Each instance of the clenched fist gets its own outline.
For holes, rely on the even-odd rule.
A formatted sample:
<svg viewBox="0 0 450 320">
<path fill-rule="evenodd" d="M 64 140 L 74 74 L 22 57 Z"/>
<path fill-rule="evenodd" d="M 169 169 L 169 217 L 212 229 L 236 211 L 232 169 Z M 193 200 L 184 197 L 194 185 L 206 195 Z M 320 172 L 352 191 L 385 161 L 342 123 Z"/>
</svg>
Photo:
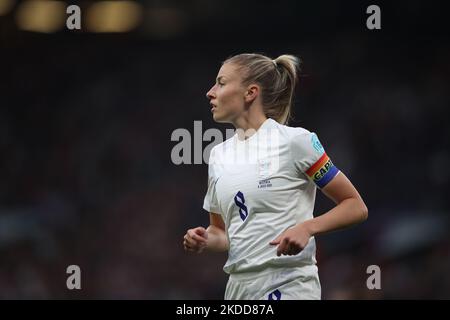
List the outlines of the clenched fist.
<svg viewBox="0 0 450 320">
<path fill-rule="evenodd" d="M 196 227 L 198 228 L 189 229 L 185 235 L 184 234 L 183 242 L 184 248 L 186 251 L 190 251 L 198 253 L 200 253 L 206 248 L 207 244 L 208 233 L 207 232 L 205 228 L 201 227 Z"/>
<path fill-rule="evenodd" d="M 277 256 L 284 255 L 296 255 L 304 249 L 308 243 L 311 235 L 302 223 L 285 231 L 275 239 L 270 242 L 270 245 L 278 245 L 277 250 Z"/>
</svg>

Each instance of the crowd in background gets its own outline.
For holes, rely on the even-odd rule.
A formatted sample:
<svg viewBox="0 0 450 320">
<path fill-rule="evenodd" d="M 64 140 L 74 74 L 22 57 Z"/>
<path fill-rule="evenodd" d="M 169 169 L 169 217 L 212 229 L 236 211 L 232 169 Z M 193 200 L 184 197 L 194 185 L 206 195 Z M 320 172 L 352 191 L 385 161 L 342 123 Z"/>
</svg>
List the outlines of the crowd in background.
<svg viewBox="0 0 450 320">
<path fill-rule="evenodd" d="M 316 132 L 332 160 L 355 184 L 369 207 L 369 220 L 354 228 L 317 237 L 317 257 L 324 299 L 450 298 L 450 245 L 449 226 L 450 136 L 447 124 L 450 44 L 421 35 L 424 45 L 411 46 L 413 39 L 382 37 L 368 39 L 349 29 L 336 34 L 268 42 L 249 42 L 228 37 L 226 41 L 150 41 L 134 36 L 44 36 L 26 35 L 3 47 L 0 58 L 0 299 L 31 298 L 222 299 L 227 278 L 222 269 L 227 255 L 217 253 L 194 255 L 183 252 L 182 237 L 188 228 L 208 224 L 208 214 L 201 208 L 207 185 L 207 165 L 174 165 L 171 160 L 171 132 L 180 127 L 193 132 L 194 121 L 202 120 L 203 130 L 216 126 L 224 131 L 229 126 L 214 124 L 205 95 L 214 81 L 221 62 L 230 55 L 243 52 L 262 52 L 274 57 L 283 53 L 299 55 L 303 61 L 303 70 L 296 96 L 292 124 Z M 73 264 L 80 266 L 82 274 L 82 290 L 68 291 L 66 267 Z M 378 265 L 381 271 L 381 290 L 368 290 L 367 282 L 369 265 Z M 315 214 L 319 215 L 332 207 L 333 203 L 318 191 Z"/>
</svg>

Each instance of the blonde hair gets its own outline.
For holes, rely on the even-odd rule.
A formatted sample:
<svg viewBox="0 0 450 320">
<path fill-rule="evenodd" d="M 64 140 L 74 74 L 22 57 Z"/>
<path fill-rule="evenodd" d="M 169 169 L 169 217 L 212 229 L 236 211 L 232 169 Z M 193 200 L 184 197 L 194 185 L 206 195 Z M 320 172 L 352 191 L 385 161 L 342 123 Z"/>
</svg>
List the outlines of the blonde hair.
<svg viewBox="0 0 450 320">
<path fill-rule="evenodd" d="M 246 53 L 233 56 L 224 61 L 224 63 L 232 63 L 245 70 L 243 76 L 243 84 L 248 85 L 252 83 L 257 83 L 261 88 L 261 96 L 265 115 L 269 118 L 271 118 L 282 124 L 287 124 L 291 117 L 291 108 L 300 65 L 300 59 L 292 55 L 282 55 L 273 60 L 265 55 L 252 53 Z"/>
</svg>

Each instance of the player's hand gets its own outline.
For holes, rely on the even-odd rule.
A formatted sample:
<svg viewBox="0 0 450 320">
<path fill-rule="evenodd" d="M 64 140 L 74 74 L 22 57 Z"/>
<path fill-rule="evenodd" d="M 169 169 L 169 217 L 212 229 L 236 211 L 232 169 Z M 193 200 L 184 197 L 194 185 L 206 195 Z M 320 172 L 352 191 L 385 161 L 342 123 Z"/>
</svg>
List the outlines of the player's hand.
<svg viewBox="0 0 450 320">
<path fill-rule="evenodd" d="M 198 228 L 189 229 L 185 235 L 184 234 L 183 242 L 184 250 L 193 252 L 200 253 L 206 248 L 207 244 L 208 233 L 207 232 L 205 228 L 201 227 L 196 227 Z"/>
<path fill-rule="evenodd" d="M 275 239 L 270 242 L 270 245 L 278 245 L 277 250 L 277 256 L 284 255 L 296 255 L 304 249 L 308 243 L 311 235 L 302 223 L 301 223 L 285 231 Z"/>
</svg>

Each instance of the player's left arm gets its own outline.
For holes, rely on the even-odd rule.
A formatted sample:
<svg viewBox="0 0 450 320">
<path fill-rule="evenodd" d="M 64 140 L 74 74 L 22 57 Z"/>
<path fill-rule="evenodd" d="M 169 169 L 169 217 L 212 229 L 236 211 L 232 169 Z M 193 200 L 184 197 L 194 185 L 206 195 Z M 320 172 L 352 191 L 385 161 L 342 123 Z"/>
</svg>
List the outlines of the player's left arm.
<svg viewBox="0 0 450 320">
<path fill-rule="evenodd" d="M 368 209 L 360 195 L 349 179 L 341 172 L 340 172 L 321 189 L 326 196 L 336 203 L 336 206 L 327 212 L 312 219 L 300 223 L 284 232 L 269 244 L 278 245 L 277 251 L 277 255 L 296 255 L 307 245 L 311 237 L 320 234 L 336 230 L 342 229 L 361 222 L 368 218 Z"/>
<path fill-rule="evenodd" d="M 312 236 L 332 231 L 345 228 L 352 225 L 360 223 L 368 218 L 368 209 L 360 195 L 349 179 L 340 171 L 325 187 L 321 189 L 324 194 L 333 201 L 335 202 L 336 206 L 327 212 L 310 220 L 304 222 L 305 227 Z"/>
</svg>

